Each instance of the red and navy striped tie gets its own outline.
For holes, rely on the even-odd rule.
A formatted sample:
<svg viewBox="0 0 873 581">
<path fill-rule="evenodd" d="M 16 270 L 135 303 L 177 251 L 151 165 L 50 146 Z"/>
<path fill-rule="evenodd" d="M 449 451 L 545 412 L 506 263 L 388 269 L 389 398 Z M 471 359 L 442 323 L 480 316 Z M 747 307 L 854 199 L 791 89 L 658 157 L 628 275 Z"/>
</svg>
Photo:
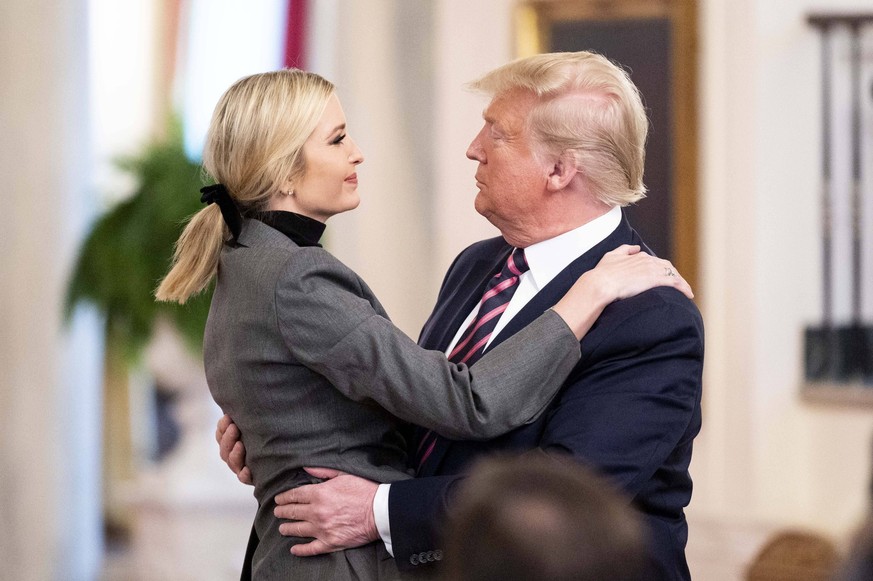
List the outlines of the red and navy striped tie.
<svg viewBox="0 0 873 581">
<path fill-rule="evenodd" d="M 502 270 L 490 280 L 482 297 L 477 315 L 461 336 L 448 358 L 455 363 L 464 363 L 468 366 L 472 365 L 482 356 L 502 314 L 506 309 L 518 286 L 521 275 L 529 269 L 523 249 L 518 248 L 513 251 Z M 418 460 L 417 469 L 419 473 L 433 451 L 438 435 L 428 430 L 420 441 L 416 453 Z"/>
</svg>

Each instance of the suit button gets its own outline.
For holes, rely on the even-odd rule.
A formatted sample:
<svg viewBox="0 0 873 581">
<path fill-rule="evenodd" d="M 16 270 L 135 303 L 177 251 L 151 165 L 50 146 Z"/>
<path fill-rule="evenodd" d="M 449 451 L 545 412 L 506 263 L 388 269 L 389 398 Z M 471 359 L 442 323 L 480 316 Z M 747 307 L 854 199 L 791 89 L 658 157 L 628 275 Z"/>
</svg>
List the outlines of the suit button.
<svg viewBox="0 0 873 581">
<path fill-rule="evenodd" d="M 418 555 L 416 554 L 412 554 L 409 559 L 411 564 L 413 565 L 417 565 L 419 564 Z"/>
<path fill-rule="evenodd" d="M 427 562 L 432 562 L 435 560 L 434 553 L 433 551 L 428 551 L 426 554 L 426 558 Z"/>
<path fill-rule="evenodd" d="M 441 550 L 435 550 L 434 553 L 434 558 L 437 562 L 438 561 L 442 560 L 443 556 L 443 551 Z"/>
</svg>

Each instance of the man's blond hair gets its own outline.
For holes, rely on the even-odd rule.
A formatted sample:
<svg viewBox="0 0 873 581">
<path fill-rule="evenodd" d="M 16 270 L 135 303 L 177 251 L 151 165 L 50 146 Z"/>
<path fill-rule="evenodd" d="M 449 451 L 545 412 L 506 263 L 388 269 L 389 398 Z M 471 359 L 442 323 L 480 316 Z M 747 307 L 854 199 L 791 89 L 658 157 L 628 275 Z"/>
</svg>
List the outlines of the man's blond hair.
<svg viewBox="0 0 873 581">
<path fill-rule="evenodd" d="M 572 153 L 577 168 L 587 179 L 596 198 L 609 206 L 626 206 L 646 196 L 643 176 L 648 122 L 639 92 L 628 76 L 627 72 L 599 54 L 584 51 L 541 54 L 516 60 L 494 70 L 470 84 L 471 88 L 496 97 L 514 90 L 530 91 L 539 98 L 527 119 L 527 128 L 545 153 L 559 155 L 565 152 Z"/>
</svg>

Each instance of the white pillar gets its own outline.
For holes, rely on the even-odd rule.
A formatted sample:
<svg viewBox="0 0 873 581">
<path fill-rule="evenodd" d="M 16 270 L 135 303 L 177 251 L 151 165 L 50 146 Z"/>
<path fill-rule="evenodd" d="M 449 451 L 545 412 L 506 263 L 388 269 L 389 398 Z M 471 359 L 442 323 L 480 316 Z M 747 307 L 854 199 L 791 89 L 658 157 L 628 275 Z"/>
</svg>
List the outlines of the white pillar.
<svg viewBox="0 0 873 581">
<path fill-rule="evenodd" d="M 87 51 L 87 0 L 37 0 L 29 2 L 5 2 L 0 11 L 0 181 L 3 185 L 4 220 L 0 235 L 0 416 L 4 442 L 0 449 L 0 558 L 3 578 L 20 580 L 93 579 L 97 574 L 102 552 L 99 506 L 99 343 L 94 316 L 66 330 L 61 319 L 66 279 L 79 239 L 91 210 L 88 182 Z"/>
<path fill-rule="evenodd" d="M 437 271 L 444 272 L 458 253 L 471 243 L 499 235 L 499 231 L 475 211 L 474 202 L 477 191 L 474 176 L 477 164 L 465 158 L 466 149 L 483 124 L 482 113 L 489 98 L 467 90 L 466 85 L 491 70 L 515 58 L 512 21 L 515 2 L 511 0 L 440 0 L 437 4 L 435 54 L 436 123 L 434 160 L 436 177 L 434 223 Z"/>
<path fill-rule="evenodd" d="M 434 197 L 434 143 L 430 136 L 435 132 L 433 60 L 433 9 L 430 3 L 406 2 L 399 0 L 375 0 L 371 2 L 340 0 L 337 11 L 337 63 L 318 61 L 317 65 L 337 86 L 349 123 L 349 133 L 362 149 L 366 161 L 358 170 L 362 202 L 359 209 L 330 219 L 326 235 L 328 247 L 368 282 L 397 325 L 415 339 L 434 303 L 443 271 L 431 268 L 433 252 L 432 217 L 439 200 Z M 318 11 L 316 23 L 323 30 L 324 11 Z"/>
<path fill-rule="evenodd" d="M 474 211 L 475 163 L 465 159 L 465 149 L 482 125 L 481 113 L 485 100 L 464 90 L 464 84 L 512 58 L 512 0 L 441 0 L 434 2 L 331 0 L 319 3 L 314 17 L 318 61 L 311 64 L 336 84 L 348 118 L 350 133 L 360 145 L 366 160 L 359 170 L 362 201 L 360 209 L 332 218 L 327 229 L 327 246 L 367 281 L 398 325 L 415 338 L 434 304 L 443 275 L 457 253 L 472 242 L 499 234 L 496 229 Z M 333 58 L 325 57 L 325 48 L 335 42 Z"/>
</svg>

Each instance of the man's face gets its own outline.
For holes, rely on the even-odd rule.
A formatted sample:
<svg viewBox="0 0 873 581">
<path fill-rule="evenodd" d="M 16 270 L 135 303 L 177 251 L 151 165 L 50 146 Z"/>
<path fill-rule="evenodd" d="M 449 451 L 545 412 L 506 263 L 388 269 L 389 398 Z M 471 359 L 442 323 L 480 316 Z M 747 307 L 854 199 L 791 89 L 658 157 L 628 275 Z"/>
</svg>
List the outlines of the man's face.
<svg viewBox="0 0 873 581">
<path fill-rule="evenodd" d="M 549 165 L 534 154 L 535 146 L 525 121 L 537 99 L 532 93 L 521 90 L 513 90 L 494 97 L 483 113 L 484 125 L 467 150 L 466 157 L 479 163 L 475 176 L 479 192 L 475 200 L 475 209 L 505 234 L 524 229 L 525 224 L 535 219 L 537 208 L 542 201 L 549 172 Z"/>
</svg>

